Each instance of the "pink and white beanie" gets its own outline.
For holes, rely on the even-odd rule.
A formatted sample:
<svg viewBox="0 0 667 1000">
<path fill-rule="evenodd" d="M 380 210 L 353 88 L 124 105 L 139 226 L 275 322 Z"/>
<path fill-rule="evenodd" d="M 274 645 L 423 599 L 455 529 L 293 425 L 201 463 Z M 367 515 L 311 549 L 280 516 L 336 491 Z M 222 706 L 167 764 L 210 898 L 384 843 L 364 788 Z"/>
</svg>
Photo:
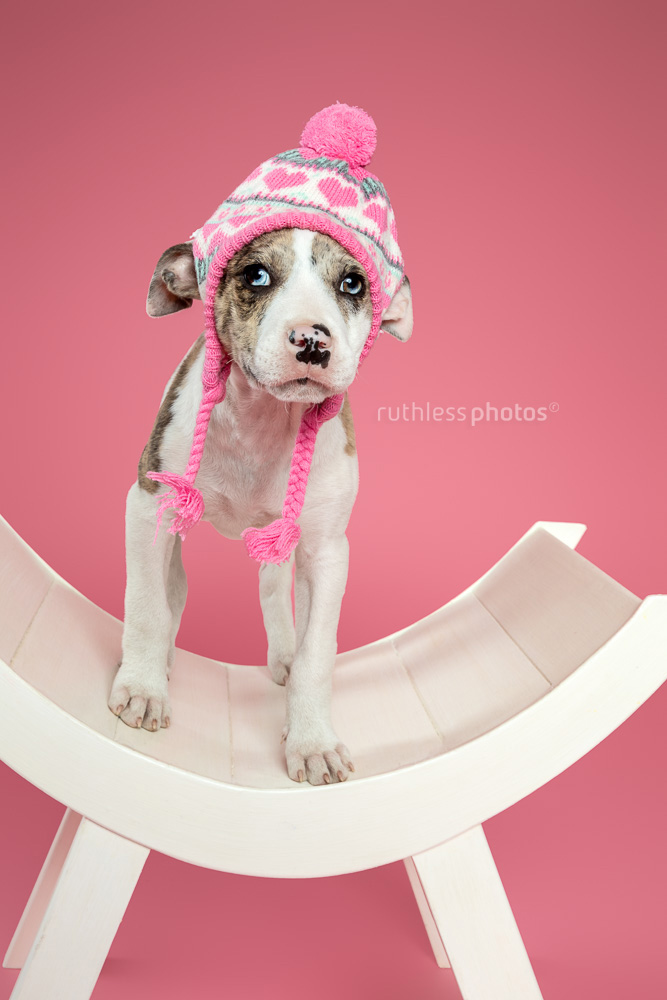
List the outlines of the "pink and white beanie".
<svg viewBox="0 0 667 1000">
<path fill-rule="evenodd" d="M 158 524 L 165 509 L 175 510 L 168 530 L 184 539 L 188 529 L 200 519 L 204 511 L 203 497 L 195 485 L 212 408 L 223 400 L 232 360 L 220 343 L 215 327 L 214 310 L 216 291 L 226 266 L 236 252 L 262 233 L 283 228 L 300 228 L 327 234 L 337 241 L 364 267 L 369 279 L 372 314 L 372 326 L 359 358 L 364 360 L 380 330 L 382 315 L 403 280 L 404 270 L 393 212 L 386 191 L 378 178 L 366 169 L 376 145 L 376 127 L 371 117 L 361 109 L 337 102 L 314 115 L 304 127 L 299 148 L 278 154 L 256 168 L 191 236 L 198 284 L 204 306 L 206 339 L 202 399 L 196 423 L 189 462 L 182 477 L 168 472 L 148 472 L 149 478 L 172 488 L 159 499 Z M 340 411 L 345 393 L 332 396 L 306 410 L 296 437 L 282 517 L 263 528 L 248 527 L 241 534 L 251 556 L 260 561 L 281 563 L 289 558 L 301 535 L 297 520 L 301 512 L 318 428 Z"/>
</svg>

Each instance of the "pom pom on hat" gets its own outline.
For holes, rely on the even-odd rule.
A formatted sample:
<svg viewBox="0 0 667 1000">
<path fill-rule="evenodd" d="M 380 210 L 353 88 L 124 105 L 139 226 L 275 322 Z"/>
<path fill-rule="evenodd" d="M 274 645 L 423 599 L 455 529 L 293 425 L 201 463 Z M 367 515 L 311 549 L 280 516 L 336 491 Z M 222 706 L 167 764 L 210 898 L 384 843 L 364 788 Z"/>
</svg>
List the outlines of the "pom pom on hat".
<svg viewBox="0 0 667 1000">
<path fill-rule="evenodd" d="M 340 103 L 336 103 L 320 111 L 310 118 L 301 135 L 301 146 L 333 159 L 343 159 L 353 168 L 366 166 L 372 157 L 376 144 L 376 126 L 371 116 L 359 108 Z"/>
</svg>

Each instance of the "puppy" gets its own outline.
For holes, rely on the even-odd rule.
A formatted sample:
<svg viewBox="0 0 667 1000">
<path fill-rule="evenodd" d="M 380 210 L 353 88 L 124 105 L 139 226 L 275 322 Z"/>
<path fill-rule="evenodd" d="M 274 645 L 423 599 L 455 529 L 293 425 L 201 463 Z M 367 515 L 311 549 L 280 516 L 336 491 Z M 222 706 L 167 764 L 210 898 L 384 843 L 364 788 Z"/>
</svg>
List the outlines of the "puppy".
<svg viewBox="0 0 667 1000">
<path fill-rule="evenodd" d="M 225 538 L 240 539 L 243 528 L 268 524 L 280 514 L 297 429 L 306 407 L 348 387 L 356 372 L 358 357 L 372 324 L 367 276 L 358 262 L 326 234 L 287 229 L 261 235 L 234 256 L 219 287 L 215 302 L 216 330 L 232 361 L 225 399 L 213 410 L 198 480 L 205 504 L 204 516 Z M 347 396 L 338 417 L 324 424 L 317 437 L 306 497 L 300 519 L 301 537 L 293 556 L 281 565 L 262 562 L 259 571 L 260 602 L 268 641 L 268 665 L 275 683 L 287 685 L 285 740 L 287 769 L 291 779 L 319 784 L 345 780 L 354 767 L 349 751 L 334 732 L 330 717 L 331 678 L 337 647 L 337 627 L 348 570 L 347 526 L 358 489 L 358 464 L 351 408 Z M 110 693 L 109 706 L 126 724 L 151 730 L 170 725 L 171 717 L 167 683 L 188 588 L 181 558 L 181 540 L 161 527 L 154 545 L 157 483 L 145 477 L 149 469 L 185 467 L 202 389 L 203 335 L 194 344 L 168 383 L 150 439 L 140 459 L 138 478 L 128 493 L 126 513 L 127 580 L 122 662 Z M 149 291 L 148 312 L 160 316 L 173 295 L 184 300 L 199 297 L 191 244 L 170 247 L 160 258 Z M 406 278 L 384 315 L 383 328 L 404 340 L 411 324 L 411 290 Z M 292 614 L 292 569 L 295 561 L 295 627 Z M 317 345 L 314 351 L 303 352 L 307 343 Z"/>
<path fill-rule="evenodd" d="M 303 131 L 299 149 L 276 155 L 252 172 L 191 239 L 162 253 L 149 287 L 148 314 L 157 317 L 190 306 L 195 298 L 203 298 L 206 329 L 172 375 L 126 502 L 127 577 L 122 657 L 107 704 L 128 725 L 154 731 L 172 721 L 167 685 L 187 589 L 181 557 L 181 538 L 201 514 L 226 538 L 243 540 L 260 564 L 260 600 L 268 643 L 267 662 L 275 682 L 286 686 L 285 754 L 290 779 L 318 784 L 344 781 L 354 769 L 349 751 L 332 728 L 330 707 L 332 671 L 337 648 L 337 628 L 348 569 L 347 526 L 359 484 L 353 420 L 346 392 L 380 328 L 405 342 L 412 332 L 411 294 L 398 247 L 393 213 L 382 184 L 365 169 L 375 144 L 375 124 L 364 111 L 337 103 L 313 116 Z M 290 595 L 295 567 L 295 624 Z"/>
</svg>

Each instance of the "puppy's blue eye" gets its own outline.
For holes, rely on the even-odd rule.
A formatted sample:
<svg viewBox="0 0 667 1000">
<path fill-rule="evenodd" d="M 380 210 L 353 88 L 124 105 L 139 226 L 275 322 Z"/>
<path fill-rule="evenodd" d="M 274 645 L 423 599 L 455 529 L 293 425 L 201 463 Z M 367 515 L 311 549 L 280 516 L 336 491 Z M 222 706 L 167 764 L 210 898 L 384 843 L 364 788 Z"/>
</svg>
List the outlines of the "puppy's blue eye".
<svg viewBox="0 0 667 1000">
<path fill-rule="evenodd" d="M 264 268 L 258 265 L 250 265 L 243 270 L 244 277 L 247 283 L 255 287 L 266 286 L 271 285 L 271 280 L 269 272 Z"/>
<path fill-rule="evenodd" d="M 351 273 L 344 278 L 340 286 L 340 291 L 353 295 L 358 295 L 364 290 L 364 281 L 358 274 Z"/>
</svg>

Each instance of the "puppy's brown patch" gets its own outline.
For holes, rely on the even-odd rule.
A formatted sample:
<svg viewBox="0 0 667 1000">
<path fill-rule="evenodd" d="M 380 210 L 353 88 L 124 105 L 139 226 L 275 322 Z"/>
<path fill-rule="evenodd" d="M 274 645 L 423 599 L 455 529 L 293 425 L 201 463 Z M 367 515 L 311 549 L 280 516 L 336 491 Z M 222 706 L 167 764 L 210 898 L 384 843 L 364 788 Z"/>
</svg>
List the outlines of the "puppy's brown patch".
<svg viewBox="0 0 667 1000">
<path fill-rule="evenodd" d="M 172 407 L 178 396 L 182 384 L 204 345 L 206 335 L 202 334 L 195 343 L 179 367 L 172 381 L 161 405 L 152 431 L 148 442 L 142 453 L 138 468 L 138 483 L 140 488 L 152 494 L 158 490 L 160 484 L 146 477 L 148 471 L 161 472 L 161 456 L 160 452 L 165 430 L 172 418 Z"/>
<path fill-rule="evenodd" d="M 216 294 L 215 309 L 216 329 L 223 345 L 237 363 L 251 356 L 257 343 L 259 326 L 273 295 L 286 280 L 293 266 L 295 254 L 292 245 L 292 230 L 284 229 L 262 234 L 235 254 L 226 268 Z M 253 264 L 267 269 L 272 283 L 266 287 L 252 287 L 245 282 L 243 275 L 245 269 Z"/>
<path fill-rule="evenodd" d="M 343 314 L 347 317 L 364 312 L 370 317 L 372 313 L 372 305 L 370 297 L 368 277 L 365 270 L 357 260 L 332 238 L 325 234 L 315 233 L 312 246 L 311 259 L 325 283 L 333 290 Z M 363 291 L 355 295 L 340 290 L 343 279 L 350 274 L 356 275 L 362 278 L 364 285 Z"/>
<path fill-rule="evenodd" d="M 346 392 L 343 404 L 339 413 L 346 435 L 345 453 L 352 456 L 356 450 L 356 443 L 354 426 L 351 408 L 347 392 Z"/>
</svg>

